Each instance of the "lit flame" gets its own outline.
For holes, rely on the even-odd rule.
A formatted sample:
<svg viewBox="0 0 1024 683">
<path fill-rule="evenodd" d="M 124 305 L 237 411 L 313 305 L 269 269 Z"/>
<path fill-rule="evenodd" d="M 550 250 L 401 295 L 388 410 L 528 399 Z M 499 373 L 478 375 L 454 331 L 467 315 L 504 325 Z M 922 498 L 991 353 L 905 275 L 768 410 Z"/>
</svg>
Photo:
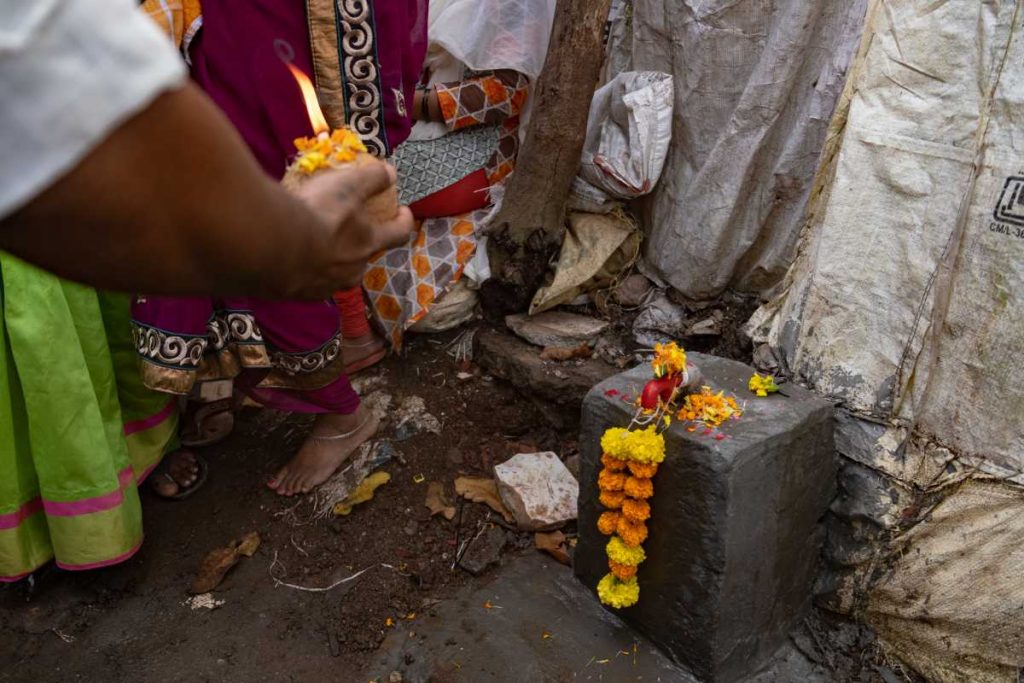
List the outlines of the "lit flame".
<svg viewBox="0 0 1024 683">
<path fill-rule="evenodd" d="M 286 62 L 286 65 L 290 71 L 300 87 L 311 125 L 315 134 L 324 133 L 328 132 L 330 128 L 319 105 L 318 99 L 313 85 L 308 76 L 292 64 Z"/>
</svg>

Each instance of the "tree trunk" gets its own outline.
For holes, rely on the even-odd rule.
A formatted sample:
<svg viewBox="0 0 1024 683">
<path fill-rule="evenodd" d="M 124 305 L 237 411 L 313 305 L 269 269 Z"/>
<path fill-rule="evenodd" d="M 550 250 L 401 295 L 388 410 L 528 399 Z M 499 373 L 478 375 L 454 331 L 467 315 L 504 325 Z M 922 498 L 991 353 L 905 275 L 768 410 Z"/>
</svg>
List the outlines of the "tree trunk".
<svg viewBox="0 0 1024 683">
<path fill-rule="evenodd" d="M 552 252 L 560 245 L 564 230 L 565 206 L 572 181 L 577 172 L 585 136 L 587 115 L 603 61 L 602 35 L 612 0 L 560 0 L 557 4 L 549 49 L 543 71 L 533 89 L 534 108 L 514 172 L 508 179 L 502 207 L 490 230 L 490 256 L 494 279 L 484 293 L 485 308 L 499 314 L 524 310 L 535 290 L 540 285 Z"/>
</svg>

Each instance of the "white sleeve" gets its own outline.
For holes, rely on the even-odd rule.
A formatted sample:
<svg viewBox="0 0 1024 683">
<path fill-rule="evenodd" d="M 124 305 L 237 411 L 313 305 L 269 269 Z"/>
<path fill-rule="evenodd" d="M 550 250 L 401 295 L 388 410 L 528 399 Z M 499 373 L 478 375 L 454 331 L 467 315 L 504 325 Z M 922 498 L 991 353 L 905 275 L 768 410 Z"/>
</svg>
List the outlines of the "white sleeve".
<svg viewBox="0 0 1024 683">
<path fill-rule="evenodd" d="M 178 54 L 152 21 L 138 9 L 133 0 L 0 0 L 0 129 L 0 218 L 13 212 L 58 180 L 125 120 L 146 107 L 158 94 L 182 84 L 186 72 Z"/>
</svg>

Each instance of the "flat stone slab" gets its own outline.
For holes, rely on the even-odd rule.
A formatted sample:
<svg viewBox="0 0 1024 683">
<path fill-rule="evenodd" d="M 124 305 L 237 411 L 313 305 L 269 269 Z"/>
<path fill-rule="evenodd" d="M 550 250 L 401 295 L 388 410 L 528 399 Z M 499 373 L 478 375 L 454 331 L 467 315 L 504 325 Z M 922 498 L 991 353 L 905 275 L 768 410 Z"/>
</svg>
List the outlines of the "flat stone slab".
<svg viewBox="0 0 1024 683">
<path fill-rule="evenodd" d="M 545 410 L 546 416 L 560 427 L 575 427 L 578 420 L 583 399 L 591 387 L 620 371 L 596 357 L 580 361 L 558 362 L 545 361 L 540 358 L 541 349 L 525 342 L 507 331 L 482 327 L 475 336 L 474 360 L 490 373 L 511 383 L 527 397 L 553 409 Z M 562 425 L 562 418 L 567 419 L 567 424 Z"/>
<path fill-rule="evenodd" d="M 539 553 L 532 551 L 503 565 L 492 584 L 468 587 L 412 622 L 403 622 L 389 635 L 362 676 L 349 679 L 358 681 L 385 680 L 396 670 L 407 683 L 479 683 L 490 681 L 503 683 L 576 681 L 694 683 L 698 681 L 612 614 L 603 610 L 587 589 L 574 579 L 570 570 Z"/>
<path fill-rule="evenodd" d="M 506 325 L 516 334 L 532 344 L 544 347 L 575 347 L 585 343 L 593 345 L 599 335 L 609 327 L 609 322 L 586 316 L 560 311 L 546 311 L 533 316 L 522 314 L 506 316 Z"/>
<path fill-rule="evenodd" d="M 666 434 L 667 456 L 656 477 L 649 537 L 644 545 L 648 558 L 639 570 L 640 604 L 617 613 L 703 680 L 728 683 L 745 680 L 768 662 L 808 607 L 823 536 L 822 518 L 834 493 L 836 466 L 833 442 L 832 404 L 797 386 L 786 384 L 780 393 L 759 400 L 746 389 L 752 368 L 734 361 L 693 353 L 689 357 L 714 390 L 724 389 L 746 403 L 744 417 L 721 426 L 722 441 L 699 430 L 687 432 L 685 423 L 675 422 Z M 613 377 L 595 387 L 585 398 L 581 432 L 579 539 L 575 557 L 575 572 L 590 590 L 607 571 L 606 538 L 596 531 L 596 519 L 603 510 L 598 501 L 599 440 L 606 427 L 627 425 L 634 409 L 622 396 L 635 397 L 651 374 L 646 366 Z"/>
</svg>

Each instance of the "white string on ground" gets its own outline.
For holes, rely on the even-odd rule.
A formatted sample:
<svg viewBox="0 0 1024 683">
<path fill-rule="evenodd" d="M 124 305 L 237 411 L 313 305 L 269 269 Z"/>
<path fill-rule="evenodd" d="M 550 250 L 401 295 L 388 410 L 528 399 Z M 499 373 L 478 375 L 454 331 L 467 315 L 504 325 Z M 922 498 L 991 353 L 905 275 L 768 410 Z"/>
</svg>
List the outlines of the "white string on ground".
<svg viewBox="0 0 1024 683">
<path fill-rule="evenodd" d="M 341 585 L 354 580 L 371 569 L 372 566 L 355 573 L 328 586 L 324 587 L 310 587 L 302 586 L 286 582 L 274 575 L 274 567 L 279 566 L 283 572 L 282 576 L 286 575 L 286 568 L 278 559 L 278 554 L 275 550 L 270 566 L 268 568 L 268 573 L 270 577 L 274 582 L 275 588 L 281 586 L 305 592 L 328 592 Z"/>
</svg>

